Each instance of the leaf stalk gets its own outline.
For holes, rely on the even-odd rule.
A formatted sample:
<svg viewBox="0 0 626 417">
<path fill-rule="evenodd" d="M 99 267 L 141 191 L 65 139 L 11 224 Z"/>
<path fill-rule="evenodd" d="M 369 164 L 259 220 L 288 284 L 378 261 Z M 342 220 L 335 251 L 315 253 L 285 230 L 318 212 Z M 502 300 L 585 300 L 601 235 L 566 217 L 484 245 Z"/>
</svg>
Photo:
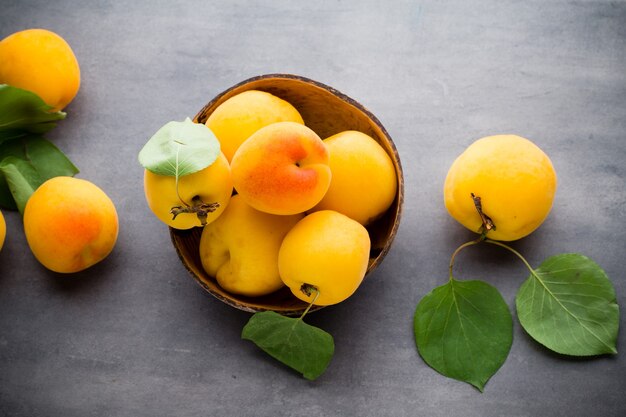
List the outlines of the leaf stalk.
<svg viewBox="0 0 626 417">
<path fill-rule="evenodd" d="M 308 284 L 303 284 L 301 288 L 303 292 L 309 296 L 310 296 L 312 292 L 316 292 L 313 299 L 309 304 L 302 314 L 298 319 L 298 321 L 302 321 L 304 317 L 310 310 L 312 306 L 313 306 L 320 294 L 320 293 L 319 289 L 315 286 Z"/>
<path fill-rule="evenodd" d="M 482 234 L 480 237 L 474 240 L 465 243 L 458 247 L 453 253 L 450 260 L 449 267 L 449 281 L 453 281 L 453 270 L 454 262 L 456 257 L 461 251 L 467 247 L 475 245 L 480 243 L 485 240 L 485 234 Z"/>
</svg>

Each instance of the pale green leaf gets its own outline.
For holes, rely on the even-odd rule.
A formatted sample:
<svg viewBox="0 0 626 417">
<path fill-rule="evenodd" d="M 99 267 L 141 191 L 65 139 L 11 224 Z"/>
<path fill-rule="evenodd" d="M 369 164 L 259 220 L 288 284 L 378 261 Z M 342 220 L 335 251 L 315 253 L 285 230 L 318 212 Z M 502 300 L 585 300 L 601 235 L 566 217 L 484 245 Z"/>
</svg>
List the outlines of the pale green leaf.
<svg viewBox="0 0 626 417">
<path fill-rule="evenodd" d="M 482 391 L 489 378 L 498 370 L 507 358 L 512 342 L 512 319 L 509 309 L 497 289 L 483 281 L 459 281 L 452 279 L 446 284 L 436 288 L 419 302 L 414 317 L 414 332 L 418 351 L 428 365 L 445 376 L 472 384 Z"/>
<path fill-rule="evenodd" d="M 332 336 L 319 328 L 307 324 L 298 318 L 289 318 L 274 312 L 269 311 L 254 314 L 244 328 L 242 332 L 242 338 L 253 342 L 264 351 L 276 359 L 302 374 L 305 378 L 313 380 L 320 376 L 326 369 L 334 353 L 334 342 Z"/>
<path fill-rule="evenodd" d="M 139 153 L 138 158 L 141 165 L 148 170 L 160 175 L 179 177 L 199 171 L 209 166 L 216 160 L 220 153 L 220 145 L 214 134 L 206 125 L 195 123 L 188 118 L 183 122 L 169 122 L 156 132 L 145 145 Z"/>
<path fill-rule="evenodd" d="M 599 265 L 589 258 L 579 254 L 561 254 L 549 258 L 538 267 L 521 286 L 516 297 L 517 314 L 520 322 L 527 333 L 537 341 L 553 351 L 566 355 L 585 356 L 617 353 L 616 345 L 619 323 L 619 308 L 616 302 L 616 294 L 610 281 Z"/>
</svg>

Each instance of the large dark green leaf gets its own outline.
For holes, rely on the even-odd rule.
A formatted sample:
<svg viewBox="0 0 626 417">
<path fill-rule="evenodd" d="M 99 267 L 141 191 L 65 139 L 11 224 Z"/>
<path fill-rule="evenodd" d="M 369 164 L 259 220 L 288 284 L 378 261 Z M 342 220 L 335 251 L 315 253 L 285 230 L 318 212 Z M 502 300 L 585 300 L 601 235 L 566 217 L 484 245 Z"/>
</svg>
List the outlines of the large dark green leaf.
<svg viewBox="0 0 626 417">
<path fill-rule="evenodd" d="M 51 106 L 47 105 L 39 96 L 29 91 L 3 84 L 0 84 L 0 143 L 12 139 L 33 134 L 42 134 L 55 127 L 57 121 L 65 118 L 66 114 L 63 112 L 50 112 Z"/>
<path fill-rule="evenodd" d="M 4 175 L 0 172 L 0 208 L 11 210 L 17 210 L 17 206 L 14 199 L 12 195 L 8 184 Z"/>
<path fill-rule="evenodd" d="M 334 342 L 332 336 L 319 328 L 304 323 L 301 319 L 285 317 L 277 313 L 269 311 L 254 314 L 244 328 L 242 332 L 242 338 L 253 342 L 264 351 L 276 359 L 303 374 L 305 378 L 313 380 L 320 376 L 326 369 L 334 353 Z"/>
<path fill-rule="evenodd" d="M 17 208 L 22 212 L 26 202 L 34 190 L 46 180 L 58 176 L 73 176 L 79 171 L 66 156 L 53 144 L 44 138 L 36 136 L 26 136 L 5 142 L 0 145 L 0 181 L 0 205 L 9 209 Z"/>
<path fill-rule="evenodd" d="M 605 273 L 594 261 L 580 254 L 561 254 L 549 258 L 538 267 L 521 286 L 516 297 L 517 314 L 521 324 L 531 337 L 555 352 L 568 355 L 585 356 L 617 353 L 616 345 L 619 323 L 619 310 L 616 300 L 616 295 L 612 285 Z"/>
<path fill-rule="evenodd" d="M 419 302 L 414 317 L 414 331 L 418 351 L 427 364 L 445 376 L 469 383 L 482 391 L 489 378 L 498 370 L 507 358 L 512 342 L 512 319 L 509 309 L 497 289 L 482 281 L 459 281 L 452 279 L 446 284 L 436 288 Z"/>
<path fill-rule="evenodd" d="M 26 203 L 32 194 L 42 182 L 41 178 L 33 166 L 28 161 L 11 156 L 9 156 L 0 161 L 0 172 L 4 175 L 10 191 L 16 203 L 18 210 L 23 214 Z"/>
</svg>

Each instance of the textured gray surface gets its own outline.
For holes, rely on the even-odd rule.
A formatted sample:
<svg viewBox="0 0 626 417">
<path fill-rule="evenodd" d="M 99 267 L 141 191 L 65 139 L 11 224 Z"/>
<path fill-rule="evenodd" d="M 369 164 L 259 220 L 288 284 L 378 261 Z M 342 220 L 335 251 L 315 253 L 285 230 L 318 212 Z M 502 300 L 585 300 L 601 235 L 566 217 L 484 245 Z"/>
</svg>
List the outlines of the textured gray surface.
<svg viewBox="0 0 626 417">
<path fill-rule="evenodd" d="M 0 257 L 0 416 L 256 416 L 279 415 L 304 416 L 346 415 L 363 416 L 626 416 L 626 360 L 623 354 L 584 361 L 559 357 L 534 344 L 515 320 L 513 345 L 508 359 L 481 394 L 469 385 L 445 378 L 426 366 L 417 353 L 412 335 L 412 317 L 417 301 L 435 286 L 445 282 L 450 253 L 472 236 L 449 218 L 442 204 L 442 183 L 451 161 L 474 139 L 494 133 L 516 133 L 532 139 L 551 156 L 560 180 L 555 206 L 546 223 L 533 235 L 515 244 L 533 265 L 558 252 L 582 252 L 596 260 L 612 278 L 620 305 L 626 302 L 624 275 L 626 180 L 626 1 L 300 1 L 286 2 L 238 1 L 181 3 L 170 1 L 1 1 L 0 37 L 28 27 L 45 27 L 62 34 L 72 46 L 81 64 L 83 85 L 51 139 L 82 169 L 80 176 L 99 184 L 112 198 L 119 210 L 121 231 L 116 249 L 106 261 L 76 276 L 61 276 L 45 271 L 29 253 L 18 214 L 7 213 L 8 239 Z M 194 115 L 213 95 L 250 76 L 276 72 L 295 73 L 326 83 L 357 100 L 378 116 L 396 142 L 404 165 L 407 188 L 403 221 L 394 246 L 381 266 L 346 303 L 312 314 L 308 320 L 335 335 L 336 354 L 326 374 L 310 383 L 272 360 L 239 336 L 250 315 L 230 308 L 202 292 L 177 260 L 165 227 L 149 214 L 142 193 L 142 171 L 135 158 L 143 143 L 165 122 Z M 458 258 L 458 278 L 482 278 L 497 286 L 510 306 L 526 272 L 517 259 L 495 247 L 477 247 Z M 626 339 L 621 331 L 617 348 L 623 352 Z"/>
</svg>

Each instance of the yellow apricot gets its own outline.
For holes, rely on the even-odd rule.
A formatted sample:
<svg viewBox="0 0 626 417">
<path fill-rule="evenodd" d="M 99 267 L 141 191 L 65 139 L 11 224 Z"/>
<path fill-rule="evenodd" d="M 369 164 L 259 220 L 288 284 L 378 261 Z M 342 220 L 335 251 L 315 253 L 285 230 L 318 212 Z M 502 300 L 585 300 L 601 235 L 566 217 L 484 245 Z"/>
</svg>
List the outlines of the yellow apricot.
<svg viewBox="0 0 626 417">
<path fill-rule="evenodd" d="M 479 139 L 468 147 L 453 163 L 448 172 L 444 186 L 444 203 L 450 215 L 463 225 L 474 232 L 481 233 L 483 224 L 472 195 L 480 199 L 481 211 L 492 220 L 495 227 L 487 233 L 487 237 L 495 240 L 510 241 L 519 239 L 528 235 L 540 226 L 550 212 L 557 185 L 557 177 L 550 159 L 542 150 L 529 140 L 515 135 L 496 135 Z"/>
<path fill-rule="evenodd" d="M 215 221 L 205 226 L 202 232 L 199 248 L 201 262 L 206 272 L 217 280 L 221 287 L 232 293 L 250 296 L 259 296 L 271 293 L 284 286 L 278 271 L 278 254 L 284 235 L 304 216 L 300 214 L 280 216 L 258 211 L 247 204 L 239 195 L 235 195 L 231 199 L 224 213 Z"/>
<path fill-rule="evenodd" d="M 118 216 L 113 202 L 98 186 L 86 180 L 69 177 L 56 177 L 46 181 L 36 189 L 27 202 L 23 217 L 25 235 L 31 251 L 41 264 L 53 271 L 63 273 L 71 273 L 83 270 L 105 259 L 114 248 L 118 234 Z"/>
<path fill-rule="evenodd" d="M 201 221 L 196 212 L 180 213 L 174 219 L 171 210 L 176 207 L 193 206 L 196 198 L 198 203 L 212 204 L 216 203 L 214 210 L 207 214 L 206 223 L 210 223 L 220 216 L 228 204 L 231 197 L 233 188 L 230 167 L 224 155 L 221 152 L 217 159 L 209 166 L 199 171 L 180 177 L 177 182 L 174 176 L 159 175 L 147 170 L 144 171 L 144 187 L 145 197 L 150 209 L 159 220 L 173 228 L 183 230 L 201 226 Z"/>
<path fill-rule="evenodd" d="M 80 70 L 77 59 L 68 43 L 60 36 L 53 32 L 43 29 L 29 29 L 12 34 L 0 41 L 0 84 L 6 84 L 33 92 L 42 98 L 44 102 L 53 107 L 52 111 L 62 110 L 71 102 L 78 92 L 80 85 Z"/>
<path fill-rule="evenodd" d="M 346 215 L 362 224 L 367 225 L 384 213 L 391 205 L 395 198 L 397 187 L 397 181 L 396 172 L 392 160 L 380 144 L 371 137 L 359 131 L 343 131 L 324 140 L 330 155 L 331 182 L 328 190 L 320 202 L 314 207 L 314 211 L 327 209 L 334 210 Z"/>
<path fill-rule="evenodd" d="M 336 304 L 350 297 L 360 285 L 367 271 L 371 244 L 368 232 L 360 223 L 342 214 L 332 210 L 322 210 L 308 215 L 298 222 L 286 235 L 279 250 L 278 262 L 280 277 L 296 297 L 306 302 L 322 306 Z"/>
<path fill-rule="evenodd" d="M 6 235 L 6 225 L 4 217 L 1 211 L 0 212 L 0 251 L 1 251 L 3 246 Z"/>
<path fill-rule="evenodd" d="M 225 101 L 217 107 L 209 117 L 206 124 L 213 132 L 219 140 L 222 151 L 230 163 L 238 147 L 256 131 L 263 127 L 276 122 L 289 121 L 304 124 L 302 117 L 296 109 L 288 102 L 272 94 L 256 90 L 250 90 L 238 94 Z"/>
</svg>

